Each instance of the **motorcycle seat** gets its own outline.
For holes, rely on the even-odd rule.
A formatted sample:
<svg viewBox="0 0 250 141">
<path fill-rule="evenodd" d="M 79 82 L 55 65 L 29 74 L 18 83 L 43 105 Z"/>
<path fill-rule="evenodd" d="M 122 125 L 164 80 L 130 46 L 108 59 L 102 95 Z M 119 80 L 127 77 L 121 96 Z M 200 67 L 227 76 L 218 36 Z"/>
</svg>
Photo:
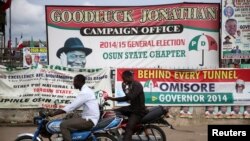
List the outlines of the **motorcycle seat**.
<svg viewBox="0 0 250 141">
<path fill-rule="evenodd" d="M 93 131 L 94 131 L 98 130 L 103 129 L 109 125 L 115 118 L 116 117 L 108 117 L 110 118 L 106 118 L 99 120 L 99 121 L 96 126 L 91 129 Z"/>
<path fill-rule="evenodd" d="M 158 119 L 159 118 L 163 115 L 165 114 L 164 108 L 161 106 L 158 106 L 149 108 L 148 109 L 149 112 L 142 118 L 141 123 L 146 123 L 153 122 L 153 121 Z"/>
</svg>

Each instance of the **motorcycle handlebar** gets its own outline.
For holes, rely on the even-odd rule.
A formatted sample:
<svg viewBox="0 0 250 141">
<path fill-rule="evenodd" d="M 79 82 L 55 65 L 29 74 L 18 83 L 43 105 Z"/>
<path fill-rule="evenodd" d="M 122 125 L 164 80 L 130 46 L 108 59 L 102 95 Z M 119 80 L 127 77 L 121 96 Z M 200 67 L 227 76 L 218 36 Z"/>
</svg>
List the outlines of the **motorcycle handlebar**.
<svg viewBox="0 0 250 141">
<path fill-rule="evenodd" d="M 43 109 L 39 111 L 39 116 L 43 117 L 44 118 L 48 117 L 49 116 L 49 112 L 48 109 Z"/>
<path fill-rule="evenodd" d="M 110 106 L 110 104 L 109 103 L 105 101 L 103 104 L 103 106 Z"/>
<path fill-rule="evenodd" d="M 109 106 L 111 105 L 109 103 L 105 101 L 105 102 L 99 105 L 100 111 L 103 111 L 104 109 L 104 107 Z"/>
</svg>

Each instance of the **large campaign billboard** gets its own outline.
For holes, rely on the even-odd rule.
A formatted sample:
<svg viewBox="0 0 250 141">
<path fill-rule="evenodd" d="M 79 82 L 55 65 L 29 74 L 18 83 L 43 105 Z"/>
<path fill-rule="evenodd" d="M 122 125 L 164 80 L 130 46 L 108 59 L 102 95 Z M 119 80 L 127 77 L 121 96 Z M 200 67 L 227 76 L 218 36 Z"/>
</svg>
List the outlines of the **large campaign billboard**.
<svg viewBox="0 0 250 141">
<path fill-rule="evenodd" d="M 142 84 L 144 90 L 145 96 L 145 103 L 150 106 L 159 105 L 174 105 L 179 106 L 188 105 L 192 105 L 196 106 L 201 105 L 249 105 L 250 99 L 250 84 L 249 69 L 223 69 L 185 70 L 156 69 L 131 69 L 134 74 L 134 79 L 138 81 Z M 123 71 L 128 69 L 117 69 L 116 81 L 115 90 L 115 96 L 120 97 L 125 96 L 122 87 L 122 75 Z M 127 103 L 116 103 L 116 105 L 122 105 Z"/>
<path fill-rule="evenodd" d="M 162 5 L 146 6 L 124 6 L 120 7 L 102 6 L 46 6 L 46 19 L 48 43 L 49 65 L 60 65 L 74 68 L 117 67 L 125 67 L 129 68 L 138 67 L 145 67 L 150 68 L 154 67 L 173 68 L 215 68 L 219 66 L 219 23 L 220 11 L 219 4 L 206 4 L 183 3 L 179 4 Z"/>
</svg>

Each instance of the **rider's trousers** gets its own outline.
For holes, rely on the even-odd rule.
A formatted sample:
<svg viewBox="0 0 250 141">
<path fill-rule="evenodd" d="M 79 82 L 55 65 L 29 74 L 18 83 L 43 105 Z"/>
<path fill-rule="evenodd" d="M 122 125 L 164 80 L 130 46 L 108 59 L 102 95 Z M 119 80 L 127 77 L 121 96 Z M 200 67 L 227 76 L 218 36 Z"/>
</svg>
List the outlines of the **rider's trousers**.
<svg viewBox="0 0 250 141">
<path fill-rule="evenodd" d="M 60 127 L 64 141 L 72 141 L 71 136 L 71 131 L 80 130 L 90 130 L 94 125 L 94 124 L 91 120 L 87 120 L 80 117 L 78 118 L 73 118 L 62 121 L 62 124 L 61 122 Z"/>
</svg>

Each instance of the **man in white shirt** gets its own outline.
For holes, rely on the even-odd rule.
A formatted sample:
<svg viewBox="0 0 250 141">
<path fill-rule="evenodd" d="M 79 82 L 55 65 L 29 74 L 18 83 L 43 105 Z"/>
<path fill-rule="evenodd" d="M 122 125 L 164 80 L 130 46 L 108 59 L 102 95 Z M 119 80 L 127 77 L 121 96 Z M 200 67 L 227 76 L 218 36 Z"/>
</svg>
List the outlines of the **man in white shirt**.
<svg viewBox="0 0 250 141">
<path fill-rule="evenodd" d="M 67 105 L 62 109 L 59 109 L 54 112 L 50 113 L 49 112 L 49 116 L 53 116 L 65 113 L 68 113 L 82 106 L 83 109 L 81 117 L 73 118 L 65 120 L 60 124 L 60 128 L 63 136 L 64 141 L 71 141 L 71 131 L 80 130 L 88 130 L 90 129 L 97 124 L 98 120 L 99 120 L 100 114 L 98 102 L 95 96 L 95 94 L 85 83 L 85 76 L 84 76 L 80 74 L 74 77 L 74 81 L 73 82 L 75 89 L 79 89 L 81 91 L 80 92 L 77 97 L 73 100 L 71 104 Z"/>
</svg>

